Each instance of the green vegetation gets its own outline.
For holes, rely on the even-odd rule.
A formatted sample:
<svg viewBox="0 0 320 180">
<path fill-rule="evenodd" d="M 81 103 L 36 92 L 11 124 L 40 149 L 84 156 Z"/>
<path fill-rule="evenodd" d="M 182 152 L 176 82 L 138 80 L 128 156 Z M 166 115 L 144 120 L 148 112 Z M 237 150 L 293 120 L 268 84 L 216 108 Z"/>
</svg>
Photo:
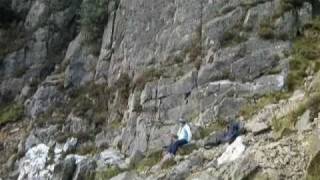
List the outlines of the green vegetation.
<svg viewBox="0 0 320 180">
<path fill-rule="evenodd" d="M 201 139 L 202 139 L 208 136 L 213 132 L 218 131 L 220 131 L 227 127 L 227 126 L 226 122 L 222 121 L 218 121 L 214 123 L 212 123 L 200 129 L 200 135 Z"/>
<path fill-rule="evenodd" d="M 66 132 L 64 133 L 60 133 L 55 137 L 57 138 L 55 138 L 57 142 L 62 143 L 66 142 L 67 139 L 71 137 L 75 137 L 76 138 L 81 142 L 85 142 L 90 140 L 93 141 L 95 137 L 95 133 L 94 132 L 84 133 L 70 133 Z"/>
<path fill-rule="evenodd" d="M 266 18 L 265 20 L 260 23 L 258 34 L 261 38 L 266 39 L 273 39 L 275 37 L 274 30 L 274 23 L 272 18 Z"/>
<path fill-rule="evenodd" d="M 99 153 L 98 152 L 97 146 L 96 148 L 94 144 L 86 144 L 84 145 L 83 145 L 78 148 L 76 153 L 80 155 L 95 154 Z"/>
<path fill-rule="evenodd" d="M 292 55 L 292 58 L 290 62 L 290 69 L 288 77 L 288 90 L 292 91 L 297 88 L 302 86 L 305 78 L 311 73 L 316 72 L 320 70 L 320 38 L 318 38 L 320 33 L 320 19 L 315 19 L 314 21 L 307 25 L 303 36 L 298 38 L 294 43 Z"/>
<path fill-rule="evenodd" d="M 234 29 L 224 32 L 223 36 L 222 34 L 221 46 L 224 47 L 233 46 L 238 44 L 247 40 L 247 38 L 242 35 L 239 35 L 242 33 L 237 32 L 235 32 L 239 30 L 239 28 L 232 28 Z"/>
<path fill-rule="evenodd" d="M 150 154 L 137 164 L 135 168 L 137 171 L 141 172 L 145 171 L 149 169 L 153 166 L 157 164 L 161 160 L 162 156 L 162 151 L 157 151 L 155 152 Z"/>
<path fill-rule="evenodd" d="M 291 94 L 292 93 L 284 92 L 278 92 L 274 93 L 271 93 L 263 96 L 253 102 L 250 103 L 242 108 L 240 112 L 240 115 L 244 117 L 244 119 L 248 119 L 264 107 L 269 104 L 277 103 L 278 102 L 282 99 L 287 99 Z"/>
<path fill-rule="evenodd" d="M 319 179 L 320 173 L 319 175 L 320 169 L 320 153 L 317 153 L 312 159 L 307 169 L 307 173 L 306 180 L 315 180 Z"/>
<path fill-rule="evenodd" d="M 7 105 L 0 109 L 0 125 L 3 125 L 10 122 L 14 122 L 21 119 L 24 113 L 24 109 L 23 105 L 18 104 L 15 103 Z"/>
<path fill-rule="evenodd" d="M 274 118 L 272 122 L 272 126 L 273 130 L 281 136 L 288 132 L 292 131 L 298 119 L 306 110 L 310 110 L 311 111 L 310 118 L 313 119 L 317 116 L 320 111 L 320 91 L 313 93 L 309 95 L 300 103 L 299 103 L 297 108 L 293 109 L 290 113 L 283 117 L 279 119 Z"/>
<path fill-rule="evenodd" d="M 133 82 L 133 87 L 139 90 L 142 90 L 147 82 L 149 82 L 158 79 L 162 76 L 164 75 L 164 69 L 160 68 L 153 67 L 145 70 L 140 74 L 136 77 L 135 78 Z"/>
<path fill-rule="evenodd" d="M 103 32 L 104 26 L 107 22 L 108 14 L 107 10 L 108 8 L 108 0 L 83 0 L 81 6 L 81 10 L 80 14 L 81 18 L 80 23 L 81 21 L 81 27 L 86 33 L 86 40 L 91 41 L 96 40 Z"/>
<path fill-rule="evenodd" d="M 67 106 L 70 107 L 75 115 L 84 117 L 91 118 L 98 123 L 102 122 L 104 121 L 107 114 L 106 114 L 108 110 L 108 102 L 110 93 L 110 89 L 106 86 L 98 85 L 90 85 L 89 87 L 85 87 L 78 90 L 72 94 L 71 99 Z"/>
<path fill-rule="evenodd" d="M 103 170 L 101 170 L 96 172 L 95 177 L 94 179 L 97 180 L 104 180 L 109 179 L 121 173 L 122 172 L 119 168 L 115 166 L 112 166 L 107 168 Z"/>
<path fill-rule="evenodd" d="M 287 11 L 289 11 L 295 8 L 301 7 L 305 1 L 306 0 L 281 0 L 280 3 L 280 9 L 282 13 L 282 14 Z"/>
</svg>

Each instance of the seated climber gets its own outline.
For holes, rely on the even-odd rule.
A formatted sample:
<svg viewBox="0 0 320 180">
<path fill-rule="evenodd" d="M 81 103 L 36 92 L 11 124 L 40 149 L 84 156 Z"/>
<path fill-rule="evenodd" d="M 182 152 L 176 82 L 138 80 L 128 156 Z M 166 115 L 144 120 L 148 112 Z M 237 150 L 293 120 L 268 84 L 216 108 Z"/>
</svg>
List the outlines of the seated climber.
<svg viewBox="0 0 320 180">
<path fill-rule="evenodd" d="M 173 137 L 175 139 L 166 150 L 164 153 L 164 157 L 163 158 L 160 162 L 159 167 L 161 168 L 164 163 L 168 160 L 174 157 L 178 149 L 179 148 L 184 145 L 190 142 L 192 137 L 192 134 L 190 128 L 188 124 L 184 119 L 180 118 L 178 121 L 180 126 L 176 136 L 174 134 Z"/>
<path fill-rule="evenodd" d="M 222 133 L 215 134 L 208 138 L 208 139 L 205 143 L 204 147 L 207 149 L 209 149 L 220 144 L 227 143 L 232 143 L 237 137 L 238 136 L 244 133 L 244 129 L 241 127 L 240 123 L 235 122 L 228 125 L 226 132 L 222 132 Z"/>
</svg>

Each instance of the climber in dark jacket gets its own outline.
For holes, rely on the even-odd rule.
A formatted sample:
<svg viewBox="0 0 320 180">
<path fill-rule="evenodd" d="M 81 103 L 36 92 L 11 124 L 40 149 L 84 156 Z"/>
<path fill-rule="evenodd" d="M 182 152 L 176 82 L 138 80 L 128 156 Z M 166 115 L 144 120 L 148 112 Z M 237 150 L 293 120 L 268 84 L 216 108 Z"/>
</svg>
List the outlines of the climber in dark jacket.
<svg viewBox="0 0 320 180">
<path fill-rule="evenodd" d="M 230 143 L 234 141 L 235 140 L 237 136 L 241 135 L 243 132 L 243 131 L 239 123 L 231 123 L 228 127 L 227 131 L 222 133 L 214 134 L 213 136 L 209 137 L 207 141 L 204 146 L 207 149 L 211 148 L 220 144 L 226 143 Z"/>
</svg>

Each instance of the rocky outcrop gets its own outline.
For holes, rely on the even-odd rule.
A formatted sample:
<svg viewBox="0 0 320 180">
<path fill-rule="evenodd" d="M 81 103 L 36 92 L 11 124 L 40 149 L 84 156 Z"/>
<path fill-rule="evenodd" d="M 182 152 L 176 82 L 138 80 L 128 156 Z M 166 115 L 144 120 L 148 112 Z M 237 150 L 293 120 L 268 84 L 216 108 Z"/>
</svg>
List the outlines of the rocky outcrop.
<svg viewBox="0 0 320 180">
<path fill-rule="evenodd" d="M 9 162 L 0 172 L 1 176 L 22 179 L 70 179 L 77 180 L 94 178 L 96 171 L 102 172 L 115 179 L 194 179 L 199 177 L 208 178 L 244 179 L 275 171 L 285 178 L 302 178 L 308 158 L 304 148 L 300 146 L 302 140 L 291 136 L 278 140 L 273 139 L 274 119 L 280 119 L 298 111 L 304 95 L 294 95 L 292 99 L 264 107 L 244 124 L 249 133 L 229 146 L 220 146 L 213 150 L 204 150 L 201 146 L 206 134 L 206 128 L 213 124 L 224 124 L 239 118 L 240 111 L 248 104 L 265 95 L 285 91 L 288 86 L 288 76 L 291 67 L 289 54 L 292 49 L 292 40 L 303 31 L 315 12 L 316 3 L 302 2 L 293 3 L 281 0 L 191 0 L 187 2 L 179 0 L 97 0 L 46 1 L 40 0 L 7 0 L 0 3 L 0 38 L 7 42 L 0 42 L 0 108 L 14 104 L 24 104 L 25 114 L 20 122 L 2 125 L 0 133 L 0 153 L 5 152 L 0 162 Z M 184 117 L 190 123 L 196 140 L 188 145 L 190 152 L 180 154 L 171 169 L 154 174 L 135 172 L 139 162 L 151 157 L 145 155 L 159 152 L 172 141 L 166 136 L 177 131 L 176 119 Z M 313 112 L 306 110 L 290 130 L 298 130 L 301 137 L 305 137 L 315 126 L 312 120 Z M 231 149 L 240 147 L 239 153 L 233 158 Z M 5 150 L 17 146 L 17 150 Z M 13 137 L 21 131 L 22 136 Z M 308 166 L 312 169 L 314 161 Z M 0 125 L 3 118 L 0 113 Z M 294 156 L 289 162 L 290 155 Z"/>
</svg>

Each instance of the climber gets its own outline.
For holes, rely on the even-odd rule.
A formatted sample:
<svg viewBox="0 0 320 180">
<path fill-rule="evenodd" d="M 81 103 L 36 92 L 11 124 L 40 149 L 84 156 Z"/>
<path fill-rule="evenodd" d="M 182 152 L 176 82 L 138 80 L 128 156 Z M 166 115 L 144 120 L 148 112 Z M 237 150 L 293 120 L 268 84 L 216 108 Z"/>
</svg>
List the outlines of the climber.
<svg viewBox="0 0 320 180">
<path fill-rule="evenodd" d="M 161 160 L 159 164 L 159 168 L 161 168 L 164 163 L 168 160 L 172 159 L 175 155 L 178 149 L 179 148 L 188 143 L 191 141 L 192 135 L 190 128 L 187 122 L 182 118 L 181 117 L 178 121 L 180 127 L 177 133 L 177 135 L 173 135 L 171 136 L 175 139 L 166 150 L 164 153 L 163 159 Z"/>
<path fill-rule="evenodd" d="M 245 133 L 245 130 L 240 123 L 236 122 L 234 122 L 227 126 L 227 130 L 225 132 L 221 132 L 216 134 L 214 134 L 207 139 L 204 145 L 205 150 L 206 149 L 209 149 L 213 147 L 213 146 L 217 146 L 220 144 L 227 143 L 231 143 L 240 135 Z"/>
</svg>

